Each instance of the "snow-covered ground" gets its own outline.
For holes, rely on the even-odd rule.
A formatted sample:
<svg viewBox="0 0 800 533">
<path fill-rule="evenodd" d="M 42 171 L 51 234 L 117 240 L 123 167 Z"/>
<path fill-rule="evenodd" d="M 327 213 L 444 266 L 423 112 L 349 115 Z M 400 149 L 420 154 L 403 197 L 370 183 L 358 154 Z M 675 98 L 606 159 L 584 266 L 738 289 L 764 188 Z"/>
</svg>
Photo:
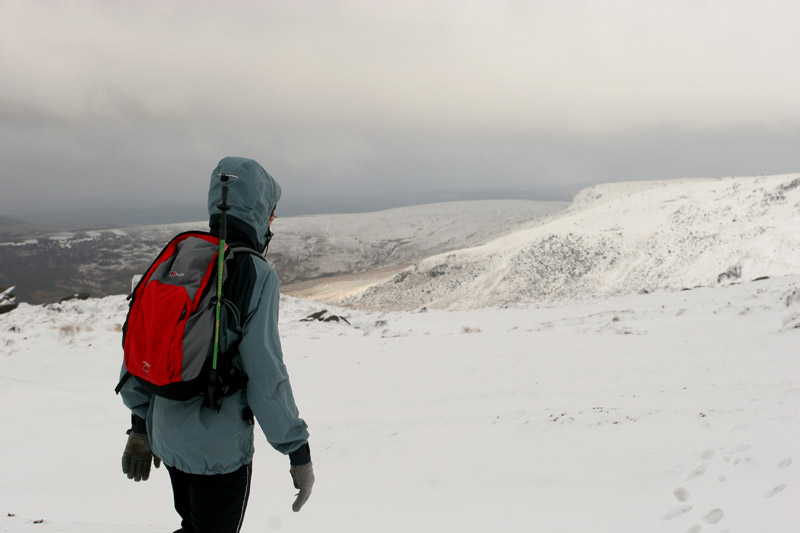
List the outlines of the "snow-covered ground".
<svg viewBox="0 0 800 533">
<path fill-rule="evenodd" d="M 556 300 L 584 294 L 614 294 L 668 288 L 715 286 L 735 280 L 800 273 L 800 174 L 771 176 L 697 179 L 606 184 L 581 191 L 567 211 L 539 221 L 532 226 L 479 246 L 430 257 L 357 295 L 342 299 L 338 303 L 364 308 L 410 310 L 423 306 L 447 309 L 468 309 L 524 301 Z"/>
<path fill-rule="evenodd" d="M 309 421 L 317 482 L 311 500 L 299 515 L 290 511 L 293 494 L 287 461 L 258 437 L 251 499 L 243 532 L 565 532 L 572 533 L 711 532 L 796 533 L 800 524 L 800 175 L 601 185 L 582 192 L 568 209 L 520 203 L 492 214 L 488 205 L 439 205 L 365 215 L 283 220 L 297 242 L 285 244 L 350 277 L 302 288 L 308 294 L 352 294 L 345 302 L 376 311 L 331 307 L 316 301 L 282 297 L 281 323 L 285 355 L 302 415 Z M 172 532 L 178 525 L 166 472 L 158 469 L 147 483 L 134 484 L 121 473 L 120 460 L 130 416 L 113 392 L 121 362 L 120 331 L 127 307 L 123 295 L 43 306 L 22 305 L 0 318 L 0 532 Z M 346 317 L 350 324 L 301 320 L 322 309 Z M 473 240 L 488 244 L 422 259 L 442 248 Z M 293 257 L 288 251 L 278 268 L 291 268 Z M 417 263 L 391 277 L 407 260 Z M 353 297 L 366 283 L 375 285 Z"/>
<path fill-rule="evenodd" d="M 326 309 L 347 317 L 351 324 L 299 320 L 324 307 L 316 302 L 283 298 L 281 322 L 285 356 L 302 415 L 309 422 L 317 482 L 307 506 L 297 515 L 290 511 L 293 496 L 287 460 L 258 438 L 252 492 L 243 531 L 404 532 L 729 532 L 796 533 L 800 524 L 800 275 L 686 291 L 666 291 L 467 311 L 398 313 Z M 35 307 L 24 304 L 0 318 L 0 532 L 167 533 L 179 527 L 165 470 L 156 470 L 148 483 L 132 483 L 121 473 L 120 462 L 129 415 L 113 392 L 121 359 L 119 330 L 127 307 L 123 296 Z"/>
</svg>

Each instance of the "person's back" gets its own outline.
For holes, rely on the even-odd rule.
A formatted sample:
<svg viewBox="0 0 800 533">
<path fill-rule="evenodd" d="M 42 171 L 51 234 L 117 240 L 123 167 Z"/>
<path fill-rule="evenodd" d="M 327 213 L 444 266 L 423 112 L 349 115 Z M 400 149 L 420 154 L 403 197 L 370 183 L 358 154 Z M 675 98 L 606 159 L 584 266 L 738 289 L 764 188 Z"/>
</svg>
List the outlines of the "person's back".
<svg viewBox="0 0 800 533">
<path fill-rule="evenodd" d="M 310 494 L 313 478 L 306 423 L 299 417 L 283 358 L 278 330 L 279 287 L 276 273 L 264 260 L 249 253 L 236 254 L 222 290 L 226 304 L 221 307 L 219 351 L 230 358 L 230 363 L 247 377 L 246 387 L 225 396 L 218 411 L 203 406 L 203 396 L 180 402 L 152 395 L 136 380 L 129 380 L 121 391 L 125 405 L 132 410 L 133 425 L 123 459 L 123 471 L 137 481 L 149 477 L 150 452 L 166 464 L 172 481 L 176 508 L 183 520 L 183 530 L 187 532 L 237 532 L 240 527 L 248 497 L 253 453 L 253 416 L 275 450 L 290 456 L 292 478 L 300 493 L 292 508 L 297 512 Z M 281 191 L 274 179 L 256 162 L 248 158 L 223 158 L 212 174 L 208 200 L 211 232 L 217 233 L 220 225 L 221 175 L 228 176 L 228 204 L 226 240 L 230 248 L 245 247 L 264 253 L 271 237 L 269 228 Z"/>
</svg>

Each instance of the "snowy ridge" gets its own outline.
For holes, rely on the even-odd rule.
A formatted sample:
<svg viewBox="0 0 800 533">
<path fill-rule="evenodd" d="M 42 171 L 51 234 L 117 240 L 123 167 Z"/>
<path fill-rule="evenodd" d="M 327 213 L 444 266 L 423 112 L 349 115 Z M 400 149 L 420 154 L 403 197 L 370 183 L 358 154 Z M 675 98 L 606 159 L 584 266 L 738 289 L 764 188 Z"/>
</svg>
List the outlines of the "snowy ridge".
<svg viewBox="0 0 800 533">
<path fill-rule="evenodd" d="M 278 218 L 272 227 L 276 235 L 268 256 L 284 282 L 359 272 L 398 265 L 406 266 L 431 255 L 484 243 L 567 208 L 569 204 L 565 202 L 541 202 L 526 200 L 485 200 L 438 203 L 411 206 L 368 213 L 319 215 L 300 217 Z"/>
<path fill-rule="evenodd" d="M 413 309 L 423 306 L 448 309 L 470 309 L 494 305 L 570 298 L 582 294 L 608 294 L 721 285 L 735 280 L 800 273 L 800 174 L 738 178 L 693 179 L 609 184 L 593 187 L 579 193 L 570 207 L 564 212 L 530 228 L 497 239 L 482 246 L 430 257 L 357 295 L 341 300 L 344 305 L 375 309 Z"/>
</svg>

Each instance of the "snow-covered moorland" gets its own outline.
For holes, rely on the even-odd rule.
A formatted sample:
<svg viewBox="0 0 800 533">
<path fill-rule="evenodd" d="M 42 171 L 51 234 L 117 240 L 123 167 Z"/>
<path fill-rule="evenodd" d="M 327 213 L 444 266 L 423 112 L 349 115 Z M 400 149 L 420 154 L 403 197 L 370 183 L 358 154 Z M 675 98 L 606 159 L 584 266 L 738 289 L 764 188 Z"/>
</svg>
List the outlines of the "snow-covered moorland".
<svg viewBox="0 0 800 533">
<path fill-rule="evenodd" d="M 408 532 L 562 532 L 566 533 L 719 532 L 793 533 L 799 530 L 800 436 L 800 175 L 599 186 L 583 192 L 568 210 L 476 248 L 431 257 L 348 301 L 378 310 L 356 310 L 283 296 L 281 310 L 283 346 L 301 413 L 309 421 L 317 481 L 310 501 L 299 515 L 289 510 L 294 494 L 286 460 L 258 438 L 252 492 L 243 531 Z M 113 392 L 121 362 L 120 331 L 127 307 L 123 295 L 42 306 L 23 305 L 0 317 L 0 532 L 171 532 L 178 526 L 166 473 L 158 469 L 147 483 L 134 484 L 121 473 L 120 460 L 130 415 Z M 347 318 L 347 322 L 303 321 L 322 310 Z"/>
<path fill-rule="evenodd" d="M 567 202 L 540 202 L 528 200 L 486 200 L 429 204 L 367 213 L 289 217 L 279 216 L 272 228 L 276 235 L 271 242 L 269 256 L 287 293 L 303 297 L 304 287 L 297 284 L 314 278 L 358 274 L 343 284 L 349 289 L 363 287 L 365 277 L 383 279 L 409 265 L 434 254 L 482 244 L 568 207 Z M 15 285 L 17 299 L 30 303 L 50 303 L 70 294 L 82 292 L 98 297 L 124 293 L 132 277 L 147 268 L 154 257 L 175 234 L 191 230 L 208 231 L 207 220 L 190 223 L 132 227 L 107 230 L 60 232 L 0 241 L 0 286 Z M 364 271 L 377 269 L 368 276 L 361 275 Z M 4 226 L 0 217 L 0 238 Z"/>
<path fill-rule="evenodd" d="M 478 247 L 433 256 L 358 294 L 337 301 L 343 304 L 376 309 L 410 310 L 422 306 L 449 309 L 468 309 L 513 302 L 553 300 L 584 294 L 612 294 L 668 288 L 715 286 L 736 280 L 798 273 L 800 266 L 800 174 L 790 175 L 620 183 L 595 186 L 580 192 L 568 210 L 527 229 L 517 231 Z"/>
</svg>

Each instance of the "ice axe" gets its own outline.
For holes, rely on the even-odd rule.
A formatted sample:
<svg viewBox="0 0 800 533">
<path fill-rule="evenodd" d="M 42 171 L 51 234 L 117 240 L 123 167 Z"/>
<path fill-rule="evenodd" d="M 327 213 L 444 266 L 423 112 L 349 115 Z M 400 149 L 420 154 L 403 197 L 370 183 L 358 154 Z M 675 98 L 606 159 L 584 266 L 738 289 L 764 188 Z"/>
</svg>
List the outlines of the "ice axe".
<svg viewBox="0 0 800 533">
<path fill-rule="evenodd" d="M 238 176 L 222 173 L 218 175 L 222 184 L 222 202 L 216 206 L 221 212 L 219 231 L 219 247 L 217 257 L 217 279 L 215 305 L 214 339 L 213 348 L 212 366 L 208 376 L 209 377 L 205 400 L 207 406 L 218 409 L 221 393 L 217 386 L 218 382 L 218 373 L 217 369 L 219 345 L 220 316 L 222 300 L 222 289 L 227 227 L 226 216 L 231 207 L 227 202 L 227 198 L 229 187 L 228 182 L 232 179 L 238 179 Z"/>
</svg>

